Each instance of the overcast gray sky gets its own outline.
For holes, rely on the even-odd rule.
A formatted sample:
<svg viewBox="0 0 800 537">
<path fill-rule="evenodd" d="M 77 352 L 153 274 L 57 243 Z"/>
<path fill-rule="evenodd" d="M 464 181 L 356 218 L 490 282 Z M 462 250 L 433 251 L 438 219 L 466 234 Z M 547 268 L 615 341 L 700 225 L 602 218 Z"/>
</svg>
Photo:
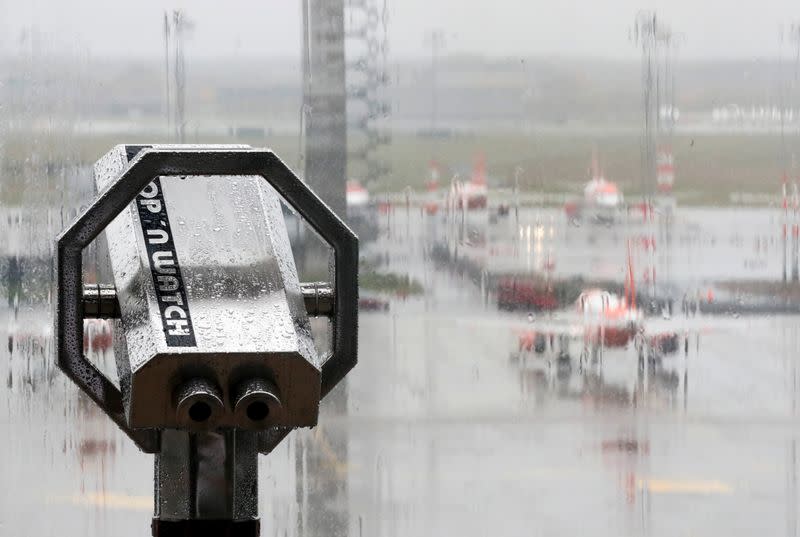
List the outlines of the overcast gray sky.
<svg viewBox="0 0 800 537">
<path fill-rule="evenodd" d="M 643 9 L 653 9 L 686 39 L 679 54 L 685 58 L 775 56 L 779 48 L 779 27 L 800 19 L 800 0 L 659 0 L 647 3 L 629 0 L 386 0 L 390 16 L 390 43 L 392 55 L 397 58 L 425 56 L 424 34 L 432 28 L 440 28 L 446 33 L 446 49 L 450 52 L 480 53 L 492 56 L 524 56 L 546 54 L 634 57 L 638 54 L 627 35 L 636 13 Z M 0 47 L 7 52 L 18 47 L 24 29 L 36 25 L 48 48 L 73 53 L 88 50 L 95 56 L 150 56 L 162 53 L 161 18 L 164 9 L 184 8 L 197 25 L 188 46 L 192 57 L 245 56 L 299 58 L 301 14 L 299 0 L 188 0 L 183 2 L 91 0 L 69 1 L 57 0 L 0 1 Z"/>
</svg>

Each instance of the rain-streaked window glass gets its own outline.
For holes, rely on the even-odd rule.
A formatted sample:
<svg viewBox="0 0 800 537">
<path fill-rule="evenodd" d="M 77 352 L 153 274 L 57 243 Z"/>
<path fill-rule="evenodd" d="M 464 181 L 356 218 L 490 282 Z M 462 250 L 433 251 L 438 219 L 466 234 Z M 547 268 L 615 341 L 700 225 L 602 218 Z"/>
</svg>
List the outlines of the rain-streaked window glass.
<svg viewBox="0 0 800 537">
<path fill-rule="evenodd" d="M 45 0 L 0 4 L 0 476 L 0 535 L 147 535 L 171 535 L 182 524 L 233 524 L 244 534 L 280 536 L 499 535 L 797 535 L 800 314 L 800 13 L 792 1 L 732 4 L 663 1 L 647 8 L 619 0 L 592 3 L 362 0 L 142 2 L 126 6 L 95 0 L 68 3 Z"/>
</svg>

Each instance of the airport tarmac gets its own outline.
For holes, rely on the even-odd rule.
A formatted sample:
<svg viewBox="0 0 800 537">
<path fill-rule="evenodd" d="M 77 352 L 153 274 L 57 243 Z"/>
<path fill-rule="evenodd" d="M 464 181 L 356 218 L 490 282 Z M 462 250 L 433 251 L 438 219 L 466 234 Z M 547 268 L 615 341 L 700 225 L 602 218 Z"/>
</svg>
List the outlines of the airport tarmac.
<svg viewBox="0 0 800 537">
<path fill-rule="evenodd" d="M 389 230 L 384 224 L 378 242 L 365 246 L 363 255 L 384 261 L 383 269 L 413 277 L 426 289 L 422 296 L 389 297 L 390 310 L 360 314 L 360 362 L 343 388 L 326 400 L 318 428 L 296 432 L 260 463 L 262 535 L 302 536 L 489 535 L 798 535 L 798 416 L 800 317 L 782 314 L 704 314 L 674 321 L 690 333 L 689 346 L 642 370 L 633 347 L 604 350 L 602 363 L 559 367 L 541 356 L 515 357 L 518 330 L 547 321 L 544 313 L 500 312 L 479 282 L 430 260 L 430 244 L 445 237 L 443 215 L 437 224 L 411 214 L 406 222 L 398 209 Z M 16 299 L 0 301 L 0 433 L 6 439 L 3 472 L 7 485 L 0 494 L 0 532 L 10 535 L 147 535 L 152 511 L 152 457 L 142 454 L 54 369 L 51 353 L 51 307 L 46 298 L 27 299 L 23 280 Z M 780 280 L 781 250 L 775 212 L 678 208 L 672 241 L 657 252 L 670 260 L 674 282 L 685 288 L 724 279 Z M 536 230 L 528 259 L 527 226 L 523 232 L 524 247 L 492 264 L 489 248 L 506 241 L 487 241 L 486 268 L 511 266 L 533 271 L 550 250 L 556 274 L 589 276 L 600 270 L 621 281 L 625 267 L 627 238 L 640 228 L 573 226 L 554 212 L 546 214 L 540 256 L 536 257 Z M 507 220 L 487 231 L 501 237 L 519 233 Z M 110 351 L 95 357 L 113 374 Z"/>
</svg>

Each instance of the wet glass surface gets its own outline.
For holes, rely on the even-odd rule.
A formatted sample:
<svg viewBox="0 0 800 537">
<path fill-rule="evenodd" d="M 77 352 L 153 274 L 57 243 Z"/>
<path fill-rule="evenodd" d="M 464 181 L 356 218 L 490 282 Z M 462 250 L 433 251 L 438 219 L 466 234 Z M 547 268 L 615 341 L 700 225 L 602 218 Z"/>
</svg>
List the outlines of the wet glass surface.
<svg viewBox="0 0 800 537">
<path fill-rule="evenodd" d="M 317 427 L 294 431 L 270 454 L 259 458 L 259 507 L 263 535 L 312 536 L 475 535 L 798 535 L 797 437 L 800 331 L 798 159 L 797 26 L 788 22 L 790 6 L 749 7 L 730 24 L 746 41 L 720 29 L 704 42 L 698 21 L 711 15 L 676 1 L 658 11 L 675 25 L 615 3 L 597 17 L 591 46 L 559 41 L 539 27 L 540 44 L 512 19 L 533 19 L 540 12 L 519 4 L 499 6 L 497 27 L 484 25 L 476 3 L 444 14 L 441 6 L 368 1 L 344 6 L 346 86 L 323 79 L 322 88 L 347 97 L 347 153 L 324 153 L 343 141 L 316 129 L 341 112 L 309 96 L 309 71 L 322 46 L 303 33 L 301 8 L 247 3 L 234 15 L 204 1 L 177 13 L 152 1 L 127 14 L 94 1 L 72 10 L 52 1 L 0 9 L 0 428 L 0 535 L 147 535 L 153 511 L 153 462 L 55 367 L 53 351 L 53 240 L 93 198 L 92 164 L 117 143 L 239 143 L 270 147 L 299 175 L 334 169 L 347 157 L 347 177 L 328 177 L 318 190 L 361 236 L 359 365 L 322 403 Z M 209 257 L 234 255 L 214 248 L 215 221 L 235 230 L 234 212 L 248 212 L 170 178 L 176 210 L 193 222 Z M 328 279 L 327 262 L 312 233 L 284 210 L 301 282 Z M 118 320 L 85 320 L 84 345 L 88 358 L 111 379 L 118 378 L 112 339 Z M 539 5 L 543 20 L 564 35 L 574 31 L 567 8 Z M 101 249 L 84 251 L 84 281 L 102 281 Z M 217 266 L 211 277 L 235 297 L 243 278 Z M 311 321 L 320 351 L 327 347 L 325 321 Z M 237 250 L 235 262 L 264 270 L 245 250 Z"/>
</svg>

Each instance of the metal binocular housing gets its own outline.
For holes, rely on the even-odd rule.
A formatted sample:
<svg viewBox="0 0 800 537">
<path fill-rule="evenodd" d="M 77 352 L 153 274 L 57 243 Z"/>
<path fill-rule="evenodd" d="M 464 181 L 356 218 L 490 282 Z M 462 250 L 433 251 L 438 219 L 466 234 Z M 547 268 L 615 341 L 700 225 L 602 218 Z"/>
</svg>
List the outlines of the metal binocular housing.
<svg viewBox="0 0 800 537">
<path fill-rule="evenodd" d="M 146 146 L 118 145 L 100 159 L 93 168 L 98 197 L 57 239 L 56 335 L 58 365 L 146 452 L 158 452 L 161 430 L 209 431 L 230 429 L 260 432 L 258 449 L 266 453 L 293 428 L 316 425 L 320 400 L 356 363 L 356 347 L 358 239 L 337 216 L 270 151 L 241 146 Z M 300 283 L 281 205 L 282 197 L 333 250 L 331 283 Z M 113 343 L 119 382 L 113 383 L 85 358 L 82 346 L 83 319 L 87 317 L 118 317 Z M 310 328 L 309 315 L 325 315 L 331 319 L 331 353 L 319 355 Z M 82 282 L 82 250 L 100 236 L 98 284 Z"/>
</svg>

